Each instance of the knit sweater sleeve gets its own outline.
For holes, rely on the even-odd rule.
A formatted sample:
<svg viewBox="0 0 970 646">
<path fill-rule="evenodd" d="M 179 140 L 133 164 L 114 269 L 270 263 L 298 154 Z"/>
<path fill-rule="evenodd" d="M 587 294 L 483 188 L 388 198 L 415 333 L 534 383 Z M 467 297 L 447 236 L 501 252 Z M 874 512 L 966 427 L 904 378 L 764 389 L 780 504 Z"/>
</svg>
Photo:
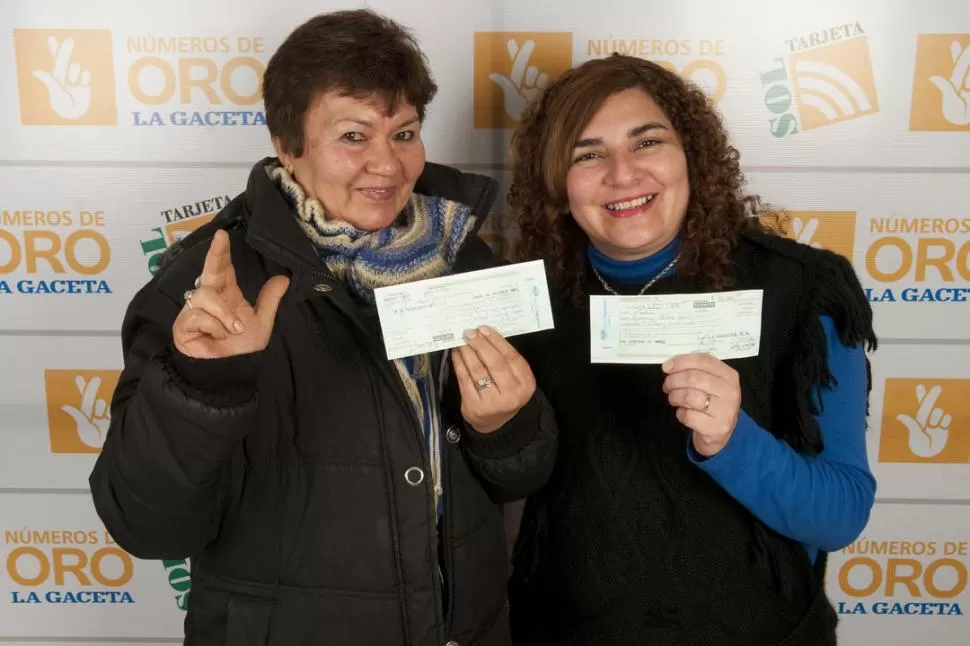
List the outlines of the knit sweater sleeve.
<svg viewBox="0 0 970 646">
<path fill-rule="evenodd" d="M 816 417 L 825 447 L 817 456 L 802 455 L 761 427 L 742 410 L 735 432 L 727 445 L 715 456 L 705 459 L 696 452 L 688 439 L 688 454 L 690 459 L 767 526 L 781 534 L 804 544 L 813 558 L 817 549 L 828 551 L 840 549 L 855 540 L 867 524 L 875 496 L 876 482 L 869 468 L 865 442 L 867 378 L 864 350 L 859 346 L 845 347 L 840 341 L 832 319 L 822 315 L 821 321 L 827 339 L 829 369 L 837 385 L 820 389 L 821 411 Z"/>
</svg>

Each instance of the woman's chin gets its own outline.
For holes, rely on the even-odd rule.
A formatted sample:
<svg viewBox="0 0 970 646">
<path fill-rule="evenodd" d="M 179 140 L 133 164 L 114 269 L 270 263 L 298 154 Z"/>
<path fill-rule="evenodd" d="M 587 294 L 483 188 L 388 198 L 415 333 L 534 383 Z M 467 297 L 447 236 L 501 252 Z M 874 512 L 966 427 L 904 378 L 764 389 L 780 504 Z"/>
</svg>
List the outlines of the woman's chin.
<svg viewBox="0 0 970 646">
<path fill-rule="evenodd" d="M 389 206 L 382 208 L 371 208 L 358 210 L 339 219 L 349 223 L 357 229 L 364 231 L 377 231 L 392 226 L 399 216 L 401 209 L 396 209 L 393 207 Z"/>
</svg>

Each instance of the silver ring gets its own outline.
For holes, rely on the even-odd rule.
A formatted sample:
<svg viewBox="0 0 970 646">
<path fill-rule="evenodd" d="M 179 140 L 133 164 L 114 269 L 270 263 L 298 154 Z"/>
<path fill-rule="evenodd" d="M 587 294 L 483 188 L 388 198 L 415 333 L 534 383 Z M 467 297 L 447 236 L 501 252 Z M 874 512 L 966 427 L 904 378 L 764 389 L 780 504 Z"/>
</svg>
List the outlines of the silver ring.
<svg viewBox="0 0 970 646">
<path fill-rule="evenodd" d="M 485 390 L 494 386 L 494 382 L 490 376 L 486 376 L 476 380 L 475 385 L 476 389 L 480 391 Z"/>
<path fill-rule="evenodd" d="M 183 295 L 183 299 L 186 305 L 190 309 L 192 309 L 191 299 L 194 294 L 194 290 L 186 290 Z"/>
<path fill-rule="evenodd" d="M 201 284 L 201 275 L 195 279 L 194 284 L 195 289 L 196 289 L 200 288 Z"/>
<path fill-rule="evenodd" d="M 707 399 L 703 408 L 702 411 L 707 411 L 711 403 L 711 396 L 708 394 L 706 394 Z"/>
</svg>

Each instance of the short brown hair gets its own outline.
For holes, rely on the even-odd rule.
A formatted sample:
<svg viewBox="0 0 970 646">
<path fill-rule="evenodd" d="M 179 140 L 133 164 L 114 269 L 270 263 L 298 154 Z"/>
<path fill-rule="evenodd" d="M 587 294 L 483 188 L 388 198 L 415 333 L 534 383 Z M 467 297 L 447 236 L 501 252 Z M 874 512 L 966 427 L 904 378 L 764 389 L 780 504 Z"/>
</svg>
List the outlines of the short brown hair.
<svg viewBox="0 0 970 646">
<path fill-rule="evenodd" d="M 318 15 L 296 28 L 271 57 L 263 78 L 263 96 L 268 129 L 273 139 L 278 139 L 283 152 L 299 158 L 303 153 L 305 116 L 313 101 L 322 94 L 333 91 L 360 98 L 375 95 L 384 102 L 389 114 L 395 112 L 402 99 L 414 106 L 420 119 L 424 119 L 426 108 L 437 92 L 427 61 L 411 31 L 394 21 L 369 10 L 345 10 Z"/>
<path fill-rule="evenodd" d="M 708 288 L 723 289 L 731 283 L 731 255 L 745 226 L 762 228 L 755 218 L 748 217 L 762 209 L 759 197 L 744 195 L 738 150 L 731 146 L 720 116 L 703 91 L 660 65 L 639 58 L 616 54 L 605 58 L 591 60 L 559 76 L 529 105 L 511 141 L 512 177 L 508 201 L 518 217 L 522 240 L 517 255 L 522 259 L 543 258 L 553 279 L 574 304 L 582 302 L 587 236 L 569 214 L 566 180 L 574 145 L 584 128 L 607 98 L 625 89 L 638 88 L 650 95 L 672 123 L 681 140 L 687 161 L 690 192 L 681 250 L 680 272 L 701 277 Z"/>
</svg>

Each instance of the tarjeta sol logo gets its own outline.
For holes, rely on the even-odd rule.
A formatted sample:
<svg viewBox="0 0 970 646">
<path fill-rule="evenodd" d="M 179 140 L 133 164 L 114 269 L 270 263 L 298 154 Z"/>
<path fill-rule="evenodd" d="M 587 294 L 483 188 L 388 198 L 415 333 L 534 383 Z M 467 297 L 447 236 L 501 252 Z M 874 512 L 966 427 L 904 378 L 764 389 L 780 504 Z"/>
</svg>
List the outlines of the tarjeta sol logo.
<svg viewBox="0 0 970 646">
<path fill-rule="evenodd" d="M 101 210 L 64 210 L 50 209 L 33 211 L 25 210 L 0 210 L 0 295 L 16 293 L 29 295 L 70 294 L 84 295 L 113 293 L 109 283 L 101 277 L 111 264 L 112 251 L 108 239 L 102 232 L 105 226 L 104 215 Z"/>
<path fill-rule="evenodd" d="M 44 529 L 24 528 L 4 530 L 4 560 L 7 574 L 13 585 L 10 602 L 14 604 L 130 604 L 136 602 L 127 589 L 134 575 L 134 559 L 117 546 L 106 531 L 86 529 Z"/>
<path fill-rule="evenodd" d="M 863 537 L 834 556 L 832 567 L 837 573 L 838 593 L 831 596 L 839 614 L 846 615 L 933 616 L 964 616 L 959 598 L 966 591 L 968 580 L 968 541 L 908 540 L 873 540 Z"/>
<path fill-rule="evenodd" d="M 786 40 L 787 55 L 773 59 L 771 67 L 760 74 L 765 106 L 770 114 L 769 127 L 772 136 L 779 138 L 876 113 L 879 107 L 870 57 L 867 36 L 860 23 L 855 21 Z"/>
<path fill-rule="evenodd" d="M 19 29 L 14 31 L 22 123 L 28 125 L 116 125 L 120 112 L 122 122 L 137 126 L 265 126 L 261 88 L 266 55 L 263 37 L 216 35 L 124 35 L 122 47 L 112 43 L 117 34 L 106 30 Z M 115 78 L 115 49 L 123 52 L 118 61 L 123 72 Z"/>
<path fill-rule="evenodd" d="M 148 268 L 151 275 L 155 275 L 165 251 L 171 245 L 180 240 L 208 222 L 232 200 L 228 195 L 216 196 L 193 203 L 182 205 L 161 211 L 162 225 L 150 229 L 153 235 L 141 241 L 141 249 L 148 262 Z"/>
<path fill-rule="evenodd" d="M 190 564 L 188 559 L 178 559 L 174 560 L 163 560 L 162 564 L 166 572 L 169 584 L 175 595 L 175 602 L 177 607 L 183 611 L 187 611 L 191 589 L 191 583 Z"/>
</svg>

